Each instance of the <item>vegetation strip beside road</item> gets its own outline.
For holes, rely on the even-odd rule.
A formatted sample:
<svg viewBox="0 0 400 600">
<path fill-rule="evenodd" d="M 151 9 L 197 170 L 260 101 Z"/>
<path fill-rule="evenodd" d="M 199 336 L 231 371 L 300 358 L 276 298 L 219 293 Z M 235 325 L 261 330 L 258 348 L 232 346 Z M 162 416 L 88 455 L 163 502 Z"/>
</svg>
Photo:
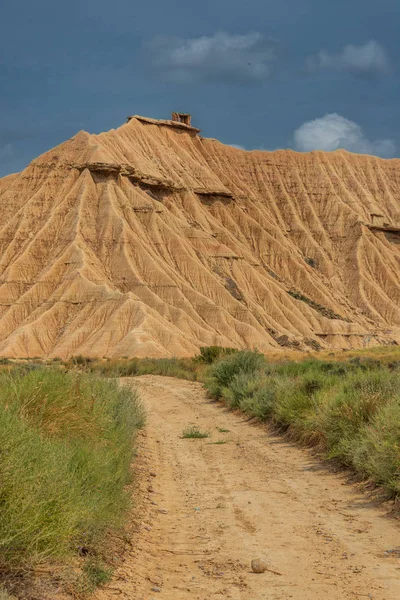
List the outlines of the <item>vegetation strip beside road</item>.
<svg viewBox="0 0 400 600">
<path fill-rule="evenodd" d="M 1 571 L 7 581 L 7 574 L 26 573 L 44 563 L 75 564 L 76 568 L 65 584 L 76 593 L 91 592 L 97 584 L 106 580 L 109 574 L 102 562 L 102 547 L 107 531 L 122 524 L 125 511 L 130 506 L 127 486 L 131 477 L 131 467 L 136 433 L 144 422 L 144 414 L 136 392 L 130 387 L 121 386 L 115 381 L 88 374 L 68 372 L 53 368 L 20 368 L 0 373 L 0 408 L 2 416 L 0 420 L 0 551 Z"/>
<path fill-rule="evenodd" d="M 341 363 L 312 360 L 279 364 L 267 364 L 264 356 L 253 352 L 241 352 L 216 362 L 208 371 L 205 380 L 205 386 L 211 397 L 225 401 L 232 408 L 238 408 L 247 414 L 272 423 L 287 431 L 300 442 L 317 447 L 323 456 L 351 468 L 362 477 L 382 486 L 390 497 L 398 496 L 400 491 L 400 369 L 398 365 L 389 366 L 373 361 L 360 361 Z"/>
</svg>

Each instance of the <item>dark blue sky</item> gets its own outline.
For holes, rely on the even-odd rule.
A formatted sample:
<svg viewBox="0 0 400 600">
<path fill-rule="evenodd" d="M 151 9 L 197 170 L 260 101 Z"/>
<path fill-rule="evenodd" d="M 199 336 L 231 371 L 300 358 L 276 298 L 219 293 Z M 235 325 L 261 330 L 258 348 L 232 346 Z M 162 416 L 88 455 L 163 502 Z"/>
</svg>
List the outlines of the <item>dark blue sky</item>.
<svg viewBox="0 0 400 600">
<path fill-rule="evenodd" d="M 172 110 L 191 112 L 203 135 L 250 149 L 292 147 L 300 150 L 345 148 L 387 156 L 400 156 L 400 77 L 397 62 L 400 52 L 400 0 L 228 0 L 176 1 L 148 0 L 138 3 L 131 0 L 71 0 L 67 3 L 47 0 L 14 0 L 2 6 L 0 25 L 0 176 L 22 169 L 31 159 L 68 138 L 81 129 L 96 133 L 119 126 L 129 114 L 136 113 L 158 118 L 168 118 Z"/>
</svg>

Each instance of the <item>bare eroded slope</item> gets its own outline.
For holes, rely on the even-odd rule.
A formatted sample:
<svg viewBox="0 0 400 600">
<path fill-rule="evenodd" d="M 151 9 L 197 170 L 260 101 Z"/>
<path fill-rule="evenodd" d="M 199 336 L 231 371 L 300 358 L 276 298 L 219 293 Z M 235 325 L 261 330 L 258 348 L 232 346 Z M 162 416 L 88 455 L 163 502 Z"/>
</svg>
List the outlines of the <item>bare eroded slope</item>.
<svg viewBox="0 0 400 600">
<path fill-rule="evenodd" d="M 118 129 L 95 136 L 83 132 L 33 161 L 22 173 L 0 179 L 0 356 L 64 356 L 80 354 L 96 356 L 153 356 L 192 355 L 200 346 L 213 344 L 268 349 L 292 343 L 298 347 L 354 347 L 400 340 L 400 160 L 386 160 L 344 152 L 303 154 L 290 151 L 242 151 L 202 137 L 189 127 L 177 127 L 136 117 Z"/>
</svg>

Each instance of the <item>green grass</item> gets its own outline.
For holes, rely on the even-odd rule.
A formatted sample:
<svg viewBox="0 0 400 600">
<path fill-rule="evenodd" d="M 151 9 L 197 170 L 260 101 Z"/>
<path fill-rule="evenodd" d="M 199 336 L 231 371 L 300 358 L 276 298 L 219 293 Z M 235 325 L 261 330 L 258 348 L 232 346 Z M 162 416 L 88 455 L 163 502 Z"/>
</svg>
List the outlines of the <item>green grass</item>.
<svg viewBox="0 0 400 600">
<path fill-rule="evenodd" d="M 192 425 L 184 429 L 182 433 L 182 439 L 200 439 L 207 438 L 209 437 L 209 433 L 204 431 L 201 431 L 199 427 Z"/>
<path fill-rule="evenodd" d="M 56 368 L 22 368 L 0 373 L 0 566 L 2 570 L 28 569 L 38 563 L 51 559 L 66 560 L 83 546 L 95 553 L 101 546 L 107 529 L 120 525 L 129 502 L 126 487 L 130 477 L 135 435 L 144 420 L 143 410 L 135 391 L 127 387 L 119 387 L 116 382 L 87 374 L 66 373 Z"/>
<path fill-rule="evenodd" d="M 91 557 L 84 564 L 81 575 L 79 577 L 75 587 L 78 593 L 86 595 L 94 592 L 99 586 L 109 582 L 112 576 L 112 570 L 104 565 L 100 559 L 96 557 Z"/>
<path fill-rule="evenodd" d="M 263 368 L 266 364 L 264 356 L 256 352 L 248 351 L 243 351 L 229 355 L 218 360 L 208 369 L 205 381 L 205 386 L 208 391 L 210 396 L 216 399 L 220 398 L 223 394 L 223 390 L 228 388 L 235 376 L 239 374 L 244 377 L 252 375 Z"/>
<path fill-rule="evenodd" d="M 377 358 L 369 356 L 354 357 L 349 361 L 321 361 L 314 359 L 297 362 L 268 363 L 265 357 L 257 353 L 246 351 L 222 358 L 209 367 L 205 375 L 205 385 L 210 397 L 223 400 L 231 409 L 239 409 L 247 414 L 272 423 L 289 433 L 294 438 L 306 444 L 316 446 L 324 457 L 351 468 L 363 477 L 383 487 L 391 497 L 400 495 L 400 367 L 398 362 L 382 362 Z"/>
</svg>

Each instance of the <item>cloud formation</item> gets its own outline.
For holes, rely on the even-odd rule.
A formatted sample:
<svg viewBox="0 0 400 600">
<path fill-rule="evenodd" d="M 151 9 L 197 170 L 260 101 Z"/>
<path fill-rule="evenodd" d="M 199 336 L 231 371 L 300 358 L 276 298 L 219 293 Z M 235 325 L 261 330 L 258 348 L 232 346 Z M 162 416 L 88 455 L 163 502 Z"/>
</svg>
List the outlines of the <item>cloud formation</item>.
<svg viewBox="0 0 400 600">
<path fill-rule="evenodd" d="M 388 73 L 390 70 L 390 61 L 384 48 L 377 41 L 371 40 L 362 45 L 358 46 L 354 45 L 347 45 L 338 53 L 329 53 L 324 50 L 320 51 L 317 55 L 309 57 L 306 61 L 306 68 L 308 72 L 328 71 L 349 72 L 356 75 L 361 75 L 368 76 Z"/>
<path fill-rule="evenodd" d="M 338 149 L 345 149 L 352 152 L 364 154 L 370 154 L 385 157 L 392 157 L 396 152 L 396 146 L 393 140 L 389 139 L 385 139 L 372 141 L 367 138 L 363 130 L 358 124 L 343 117 L 335 113 L 306 122 L 295 131 L 293 140 L 295 149 L 302 151 L 322 150 L 331 151 Z"/>
<path fill-rule="evenodd" d="M 175 37 L 162 37 L 154 38 L 146 47 L 149 63 L 159 74 L 163 74 L 167 79 L 183 83 L 199 81 L 216 81 L 231 82 L 247 80 L 261 80 L 269 76 L 278 57 L 278 44 L 260 33 L 254 32 L 242 35 L 232 34 L 221 31 L 211 36 L 204 36 L 196 38 L 187 39 Z"/>
</svg>

